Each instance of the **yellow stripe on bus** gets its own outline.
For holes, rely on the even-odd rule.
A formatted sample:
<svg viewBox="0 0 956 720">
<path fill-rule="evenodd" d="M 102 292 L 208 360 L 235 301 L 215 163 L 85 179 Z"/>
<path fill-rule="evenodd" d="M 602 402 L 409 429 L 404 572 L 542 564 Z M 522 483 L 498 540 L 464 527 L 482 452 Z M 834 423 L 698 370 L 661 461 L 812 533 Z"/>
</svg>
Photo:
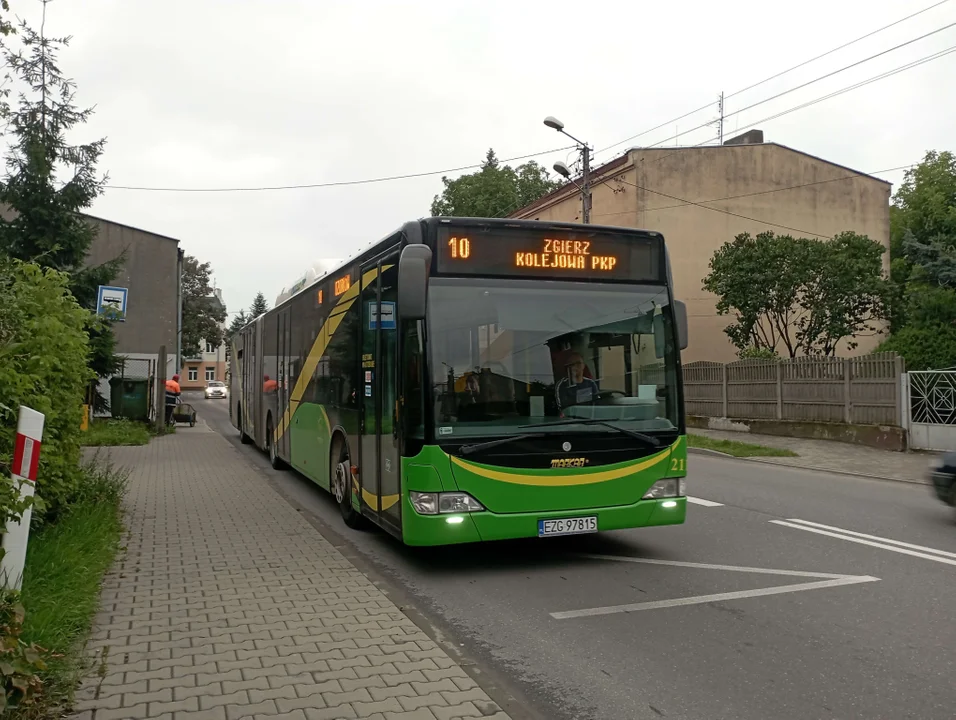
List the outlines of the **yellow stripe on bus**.
<svg viewBox="0 0 956 720">
<path fill-rule="evenodd" d="M 387 510 L 396 504 L 401 497 L 397 494 L 381 496 L 381 511 Z M 377 496 L 363 488 L 361 490 L 362 498 L 369 507 L 376 508 L 375 503 Z M 353 477 L 353 487 L 356 492 L 360 489 L 358 483 Z"/>
<path fill-rule="evenodd" d="M 377 277 L 378 268 L 365 272 L 360 282 L 352 285 L 338 301 L 320 330 L 311 348 L 291 394 L 289 403 L 274 433 L 274 442 L 278 441 L 284 434 L 311 380 L 316 368 L 333 336 L 343 320 L 345 315 L 357 298 L 361 288 L 366 287 Z M 383 265 L 383 271 L 387 270 L 394 265 Z"/>
<path fill-rule="evenodd" d="M 610 470 L 564 475 L 534 475 L 501 471 L 467 462 L 452 455 L 450 459 L 454 464 L 472 473 L 488 479 L 520 485 L 557 487 L 585 485 L 615 480 L 648 469 L 667 459 L 674 445 L 656 454 L 636 463 Z"/>
</svg>

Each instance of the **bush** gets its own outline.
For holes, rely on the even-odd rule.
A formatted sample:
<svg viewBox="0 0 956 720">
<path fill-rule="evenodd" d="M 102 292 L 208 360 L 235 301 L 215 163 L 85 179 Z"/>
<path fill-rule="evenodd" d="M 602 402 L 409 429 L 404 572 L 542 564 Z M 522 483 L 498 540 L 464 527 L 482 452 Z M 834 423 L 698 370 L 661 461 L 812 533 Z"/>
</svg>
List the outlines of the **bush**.
<svg viewBox="0 0 956 720">
<path fill-rule="evenodd" d="M 0 680 L 3 684 L 3 692 L 0 696 L 0 714 L 16 708 L 24 708 L 35 703 L 42 689 L 43 684 L 39 674 L 48 669 L 44 657 L 48 654 L 45 650 L 33 644 L 28 644 L 21 639 L 25 614 L 17 592 L 7 592 L 0 593 Z"/>
<path fill-rule="evenodd" d="M 742 360 L 749 359 L 772 360 L 779 360 L 779 355 L 773 348 L 749 346 L 737 351 L 738 358 Z"/>
<path fill-rule="evenodd" d="M 92 375 L 87 365 L 88 343 L 85 329 L 91 314 L 78 306 L 68 289 L 69 275 L 0 256 L 0 473 L 9 474 L 19 404 L 30 407 L 46 415 L 33 523 L 38 526 L 55 518 L 83 478 L 80 468 L 80 426 L 84 393 Z M 0 512 L 9 514 L 12 495 L 0 492 Z"/>
<path fill-rule="evenodd" d="M 956 366 L 956 327 L 949 324 L 934 324 L 910 326 L 902 328 L 881 344 L 877 352 L 896 351 L 905 359 L 907 370 L 929 370 L 950 368 Z"/>
<path fill-rule="evenodd" d="M 54 710 L 71 705 L 77 682 L 88 667 L 84 644 L 98 606 L 102 577 L 112 564 L 120 545 L 122 528 L 120 502 L 126 488 L 128 473 L 96 458 L 82 468 L 81 479 L 56 523 L 47 525 L 31 536 L 23 581 L 22 603 L 29 611 L 24 621 L 21 614 L 23 640 L 36 646 L 20 644 L 23 654 L 30 648 L 49 648 L 48 661 L 34 667 L 42 686 L 42 693 L 34 692 L 30 711 L 14 713 L 13 718 L 60 717 Z M 22 657 L 28 661 L 35 657 L 32 653 Z"/>
</svg>

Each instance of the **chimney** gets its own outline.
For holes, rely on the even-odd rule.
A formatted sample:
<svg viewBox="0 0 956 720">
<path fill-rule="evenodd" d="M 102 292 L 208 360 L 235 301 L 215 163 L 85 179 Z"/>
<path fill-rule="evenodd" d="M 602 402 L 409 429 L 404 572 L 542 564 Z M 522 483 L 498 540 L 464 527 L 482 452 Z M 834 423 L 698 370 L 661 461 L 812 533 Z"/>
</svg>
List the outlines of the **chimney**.
<svg viewBox="0 0 956 720">
<path fill-rule="evenodd" d="M 723 145 L 761 144 L 764 142 L 764 134 L 762 130 L 754 129 L 740 135 L 725 141 Z"/>
</svg>

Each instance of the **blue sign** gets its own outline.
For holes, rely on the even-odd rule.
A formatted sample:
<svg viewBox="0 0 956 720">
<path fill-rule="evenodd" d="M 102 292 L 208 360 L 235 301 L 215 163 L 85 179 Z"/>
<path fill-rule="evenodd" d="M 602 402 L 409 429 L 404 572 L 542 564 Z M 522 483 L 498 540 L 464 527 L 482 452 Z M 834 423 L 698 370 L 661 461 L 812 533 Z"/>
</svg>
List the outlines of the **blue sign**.
<svg viewBox="0 0 956 720">
<path fill-rule="evenodd" d="M 396 330 L 395 302 L 380 302 L 381 312 L 381 328 L 384 330 Z M 377 329 L 378 325 L 378 313 L 376 311 L 378 303 L 374 301 L 368 303 L 369 309 L 369 329 Z"/>
<path fill-rule="evenodd" d="M 96 309 L 96 314 L 107 314 L 124 323 L 127 310 L 128 290 L 127 288 L 100 285 L 98 289 Z"/>
</svg>

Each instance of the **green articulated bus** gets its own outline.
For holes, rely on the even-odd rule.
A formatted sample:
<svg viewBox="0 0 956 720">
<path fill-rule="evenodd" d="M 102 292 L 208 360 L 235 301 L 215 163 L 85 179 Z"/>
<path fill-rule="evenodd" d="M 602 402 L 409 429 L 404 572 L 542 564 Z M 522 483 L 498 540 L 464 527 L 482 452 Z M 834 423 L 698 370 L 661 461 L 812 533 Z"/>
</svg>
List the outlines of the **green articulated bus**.
<svg viewBox="0 0 956 720">
<path fill-rule="evenodd" d="M 372 521 L 409 545 L 440 545 L 526 537 L 544 537 L 683 523 L 685 519 L 686 434 L 680 352 L 687 344 L 687 309 L 674 298 L 666 244 L 660 233 L 604 226 L 513 220 L 436 217 L 411 222 L 333 271 L 302 279 L 278 299 L 276 307 L 248 324 L 232 338 L 230 416 L 242 439 L 268 453 L 274 468 L 290 466 L 333 494 L 348 527 Z"/>
</svg>

